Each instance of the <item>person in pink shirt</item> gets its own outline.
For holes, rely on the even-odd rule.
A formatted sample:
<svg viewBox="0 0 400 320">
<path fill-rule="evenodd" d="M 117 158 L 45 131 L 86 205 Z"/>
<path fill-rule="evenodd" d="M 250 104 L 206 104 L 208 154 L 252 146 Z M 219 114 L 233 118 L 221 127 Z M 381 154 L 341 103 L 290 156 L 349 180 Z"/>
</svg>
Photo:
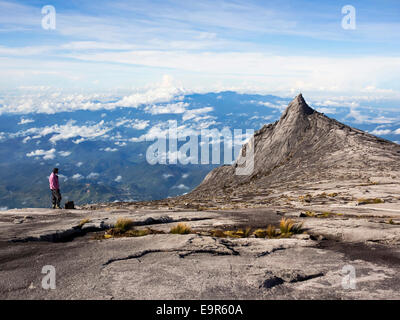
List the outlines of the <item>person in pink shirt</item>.
<svg viewBox="0 0 400 320">
<path fill-rule="evenodd" d="M 56 209 L 61 209 L 60 204 L 62 198 L 61 196 L 59 184 L 58 173 L 58 168 L 54 168 L 53 171 L 49 177 L 49 182 L 50 188 L 52 195 L 52 199 L 53 209 L 58 208 Z"/>
</svg>

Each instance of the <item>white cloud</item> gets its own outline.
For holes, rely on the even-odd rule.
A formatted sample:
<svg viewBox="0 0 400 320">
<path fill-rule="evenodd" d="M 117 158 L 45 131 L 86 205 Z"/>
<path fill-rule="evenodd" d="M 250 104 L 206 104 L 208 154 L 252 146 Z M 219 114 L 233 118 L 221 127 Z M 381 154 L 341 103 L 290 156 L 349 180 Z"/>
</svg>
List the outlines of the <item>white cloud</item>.
<svg viewBox="0 0 400 320">
<path fill-rule="evenodd" d="M 360 106 L 359 102 L 353 101 L 348 101 L 343 99 L 343 97 L 338 97 L 340 98 L 333 98 L 320 101 L 313 102 L 313 105 L 317 106 L 326 107 L 346 107 L 355 108 Z"/>
<path fill-rule="evenodd" d="M 148 105 L 171 102 L 173 100 L 178 100 L 187 91 L 180 85 L 175 86 L 171 76 L 164 75 L 161 82 L 153 83 L 143 87 L 139 87 L 132 89 L 134 93 L 124 94 L 120 93 L 116 94 L 111 91 L 107 91 L 107 93 L 72 93 L 53 90 L 49 90 L 37 93 L 37 91 L 29 92 L 24 91 L 20 94 L 8 94 L 3 97 L 3 103 L 0 104 L 0 114 L 25 114 L 38 113 L 53 114 L 61 112 L 71 112 L 79 110 L 97 111 L 98 110 L 111 110 L 121 107 L 136 108 L 142 105 Z M 164 110 L 160 109 L 162 113 L 172 110 L 182 110 L 186 105 L 178 102 L 174 107 L 174 102 L 170 106 L 166 106 Z M 102 113 L 101 117 L 105 117 L 107 113 Z M 20 124 L 24 124 L 22 119 Z"/>
<path fill-rule="evenodd" d="M 320 107 L 315 109 L 317 110 L 317 111 L 321 113 L 328 114 L 336 114 L 337 112 L 335 108 L 330 108 Z"/>
<path fill-rule="evenodd" d="M 249 101 L 252 103 L 256 103 L 256 104 L 264 106 L 270 108 L 276 109 L 280 111 L 282 111 L 287 107 L 287 103 L 284 102 L 280 104 L 278 104 L 266 101 L 267 102 L 257 101 Z"/>
<path fill-rule="evenodd" d="M 184 121 L 192 119 L 201 114 L 207 113 L 213 111 L 213 108 L 211 107 L 204 107 L 196 109 L 188 110 L 183 114 L 182 119 Z"/>
<path fill-rule="evenodd" d="M 327 96 L 327 93 L 359 93 L 387 95 L 399 97 L 399 91 L 392 88 L 380 87 L 385 86 L 387 77 L 393 78 L 393 72 L 399 72 L 400 58 L 395 56 L 362 56 L 340 57 L 328 56 L 274 55 L 265 53 L 261 51 L 247 51 L 195 52 L 167 50 L 138 50 L 136 51 L 114 52 L 103 52 L 96 54 L 81 54 L 73 55 L 74 58 L 89 61 L 113 62 L 151 67 L 168 68 L 202 74 L 202 80 L 213 78 L 213 84 L 218 83 L 218 75 L 225 75 L 225 83 L 236 83 L 244 89 L 243 83 L 247 83 L 255 89 L 272 88 L 271 91 L 287 94 L 294 94 L 298 92 L 317 92 L 322 96 Z M 151 103 L 134 96 L 121 105 L 138 105 L 138 100 L 142 103 Z M 370 87 L 370 77 L 372 73 L 377 86 Z M 210 80 L 207 88 L 211 91 Z M 236 75 L 231 75 L 233 69 Z"/>
<path fill-rule="evenodd" d="M 133 121 L 132 119 L 120 118 L 116 124 L 115 125 L 116 127 L 123 126 L 127 128 L 132 128 L 138 130 L 143 130 L 148 127 L 150 121 L 148 120 L 134 119 Z"/>
<path fill-rule="evenodd" d="M 185 112 L 187 107 L 189 106 L 189 103 L 179 102 L 170 104 L 162 105 L 158 105 L 146 106 L 145 111 L 152 114 L 152 115 L 165 114 L 181 114 Z"/>
<path fill-rule="evenodd" d="M 33 128 L 10 135 L 10 136 L 14 137 L 19 136 L 31 136 L 34 140 L 44 136 L 51 135 L 49 141 L 55 144 L 61 140 L 66 140 L 77 137 L 81 137 L 82 138 L 73 142 L 77 143 L 81 142 L 87 139 L 90 139 L 102 136 L 112 129 L 104 125 L 104 121 L 102 121 L 97 124 L 90 126 L 81 126 L 75 125 L 76 121 L 74 120 L 70 120 L 64 125 L 56 125 L 40 128 Z"/>
<path fill-rule="evenodd" d="M 371 117 L 365 114 L 362 114 L 361 111 L 354 108 L 350 108 L 350 111 L 346 118 L 352 118 L 354 119 L 356 123 L 360 123 L 381 124 L 389 124 L 394 122 L 398 120 L 399 119 L 394 118 L 390 118 L 383 116 L 377 116 Z"/>
<path fill-rule="evenodd" d="M 399 134 L 400 136 L 400 128 L 396 129 L 394 132 L 395 134 Z"/>
<path fill-rule="evenodd" d="M 183 184 L 180 184 L 177 186 L 172 187 L 175 188 L 182 190 L 186 190 L 191 189 Z"/>
<path fill-rule="evenodd" d="M 249 119 L 252 120 L 260 119 L 263 120 L 268 120 L 272 119 L 272 116 L 259 116 L 255 115 L 257 116 L 253 116 Z"/>
<path fill-rule="evenodd" d="M 372 133 L 370 134 L 377 135 L 388 135 L 392 133 L 392 131 L 388 129 L 375 129 L 369 133 Z"/>
<path fill-rule="evenodd" d="M 116 107 L 131 107 L 135 108 L 141 105 L 145 105 L 157 103 L 168 102 L 184 92 L 184 89 L 175 87 L 172 82 L 173 82 L 172 77 L 168 75 L 164 75 L 161 83 L 154 85 L 124 97 L 115 103 L 109 105 Z"/>
<path fill-rule="evenodd" d="M 95 94 L 87 94 L 85 95 L 77 93 L 73 94 L 69 93 L 63 94 L 60 92 L 45 92 L 43 93 L 25 93 L 21 95 L 13 96 L 15 95 L 7 96 L 6 95 L 4 104 L 0 108 L 0 114 L 6 113 L 17 114 L 42 113 L 49 114 L 54 114 L 60 112 L 64 112 L 80 110 L 98 110 L 107 108 L 107 101 L 106 97 Z M 100 102 L 99 100 L 105 100 Z"/>
<path fill-rule="evenodd" d="M 63 180 L 63 181 L 67 181 L 68 179 L 68 177 L 62 174 L 58 174 L 59 178 Z M 58 164 L 57 165 L 58 167 Z"/>
<path fill-rule="evenodd" d="M 118 176 L 113 180 L 116 182 L 121 182 L 122 180 L 122 176 L 118 175 L 120 176 Z"/>
<path fill-rule="evenodd" d="M 84 178 L 84 176 L 78 173 L 77 173 L 73 175 L 72 178 L 72 179 L 76 180 L 80 180 Z"/>
<path fill-rule="evenodd" d="M 32 139 L 30 136 L 26 136 L 28 137 L 25 137 L 22 141 L 24 144 L 28 141 Z"/>
<path fill-rule="evenodd" d="M 27 119 L 21 118 L 20 122 L 17 124 L 20 125 L 31 123 L 35 121 L 32 119 Z"/>
<path fill-rule="evenodd" d="M 107 148 L 103 148 L 99 149 L 102 151 L 111 152 L 117 152 L 118 150 L 118 148 L 112 148 L 108 147 Z"/>
<path fill-rule="evenodd" d="M 100 175 L 100 174 L 95 172 L 91 172 L 87 177 L 87 179 L 97 179 Z"/>
<path fill-rule="evenodd" d="M 169 179 L 167 178 L 173 177 L 173 174 L 163 174 L 164 179 Z"/>
<path fill-rule="evenodd" d="M 184 173 L 186 174 L 182 174 L 182 178 L 185 179 L 190 176 L 189 175 L 188 173 Z"/>
<path fill-rule="evenodd" d="M 79 167 L 83 165 L 83 162 L 80 162 L 76 163 L 76 166 Z"/>
<path fill-rule="evenodd" d="M 59 153 L 62 157 L 66 157 L 70 155 L 71 155 L 72 152 L 68 151 L 59 151 Z"/>
<path fill-rule="evenodd" d="M 44 159 L 42 160 L 47 160 L 54 159 L 55 157 L 56 149 L 52 148 L 52 149 L 46 151 L 46 150 L 39 149 L 26 154 L 27 157 L 35 157 L 39 158 L 41 157 Z"/>
<path fill-rule="evenodd" d="M 152 127 L 144 134 L 139 137 L 135 137 L 130 139 L 131 142 L 152 141 L 155 139 L 160 138 L 166 138 L 169 132 L 169 125 L 171 124 L 170 120 L 165 122 L 156 124 Z M 177 128 L 176 132 L 179 138 L 180 137 L 187 137 L 193 135 L 198 135 L 198 130 L 193 129 L 184 125 L 180 125 L 182 126 L 177 126 Z M 172 136 L 170 137 L 174 138 L 176 137 Z"/>
</svg>

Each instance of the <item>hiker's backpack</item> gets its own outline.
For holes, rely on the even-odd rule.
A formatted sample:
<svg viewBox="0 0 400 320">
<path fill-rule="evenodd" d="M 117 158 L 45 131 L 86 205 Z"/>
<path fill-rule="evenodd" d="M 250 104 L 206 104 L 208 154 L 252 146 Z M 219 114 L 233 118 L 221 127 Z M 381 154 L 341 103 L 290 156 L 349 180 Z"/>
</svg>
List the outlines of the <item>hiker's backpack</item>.
<svg viewBox="0 0 400 320">
<path fill-rule="evenodd" d="M 73 201 L 69 201 L 65 203 L 65 209 L 75 209 L 74 204 L 74 202 Z"/>
</svg>

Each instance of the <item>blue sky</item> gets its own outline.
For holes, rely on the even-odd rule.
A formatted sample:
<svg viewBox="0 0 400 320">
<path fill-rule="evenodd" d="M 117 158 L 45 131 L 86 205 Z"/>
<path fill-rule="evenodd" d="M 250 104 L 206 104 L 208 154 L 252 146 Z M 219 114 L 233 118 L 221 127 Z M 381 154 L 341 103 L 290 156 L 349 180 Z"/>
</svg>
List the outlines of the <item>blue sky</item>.
<svg viewBox="0 0 400 320">
<path fill-rule="evenodd" d="M 0 0 L 0 91 L 8 93 L 18 90 L 39 90 L 52 88 L 84 92 L 123 91 L 169 81 L 175 86 L 194 91 L 230 90 L 278 94 L 282 96 L 291 96 L 300 91 L 315 98 L 329 99 L 335 97 L 368 101 L 375 99 L 390 101 L 389 106 L 400 102 L 400 4 L 399 0 L 321 1 L 222 1 L 218 0 L 196 1 L 16 1 Z M 56 30 L 44 30 L 41 25 L 42 15 L 41 10 L 44 5 L 53 5 L 56 10 Z M 343 15 L 341 10 L 344 5 L 352 5 L 356 10 L 356 30 L 344 30 L 341 25 Z"/>
</svg>

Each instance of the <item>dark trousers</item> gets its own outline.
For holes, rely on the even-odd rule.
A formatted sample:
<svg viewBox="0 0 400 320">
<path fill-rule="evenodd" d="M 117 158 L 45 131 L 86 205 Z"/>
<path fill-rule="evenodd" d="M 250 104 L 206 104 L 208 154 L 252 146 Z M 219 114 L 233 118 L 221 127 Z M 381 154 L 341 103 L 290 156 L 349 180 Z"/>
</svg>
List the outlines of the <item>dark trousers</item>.
<svg viewBox="0 0 400 320">
<path fill-rule="evenodd" d="M 52 195 L 52 202 L 53 206 L 55 205 L 60 206 L 61 198 L 62 200 L 61 194 L 59 189 L 51 189 Z"/>
</svg>

